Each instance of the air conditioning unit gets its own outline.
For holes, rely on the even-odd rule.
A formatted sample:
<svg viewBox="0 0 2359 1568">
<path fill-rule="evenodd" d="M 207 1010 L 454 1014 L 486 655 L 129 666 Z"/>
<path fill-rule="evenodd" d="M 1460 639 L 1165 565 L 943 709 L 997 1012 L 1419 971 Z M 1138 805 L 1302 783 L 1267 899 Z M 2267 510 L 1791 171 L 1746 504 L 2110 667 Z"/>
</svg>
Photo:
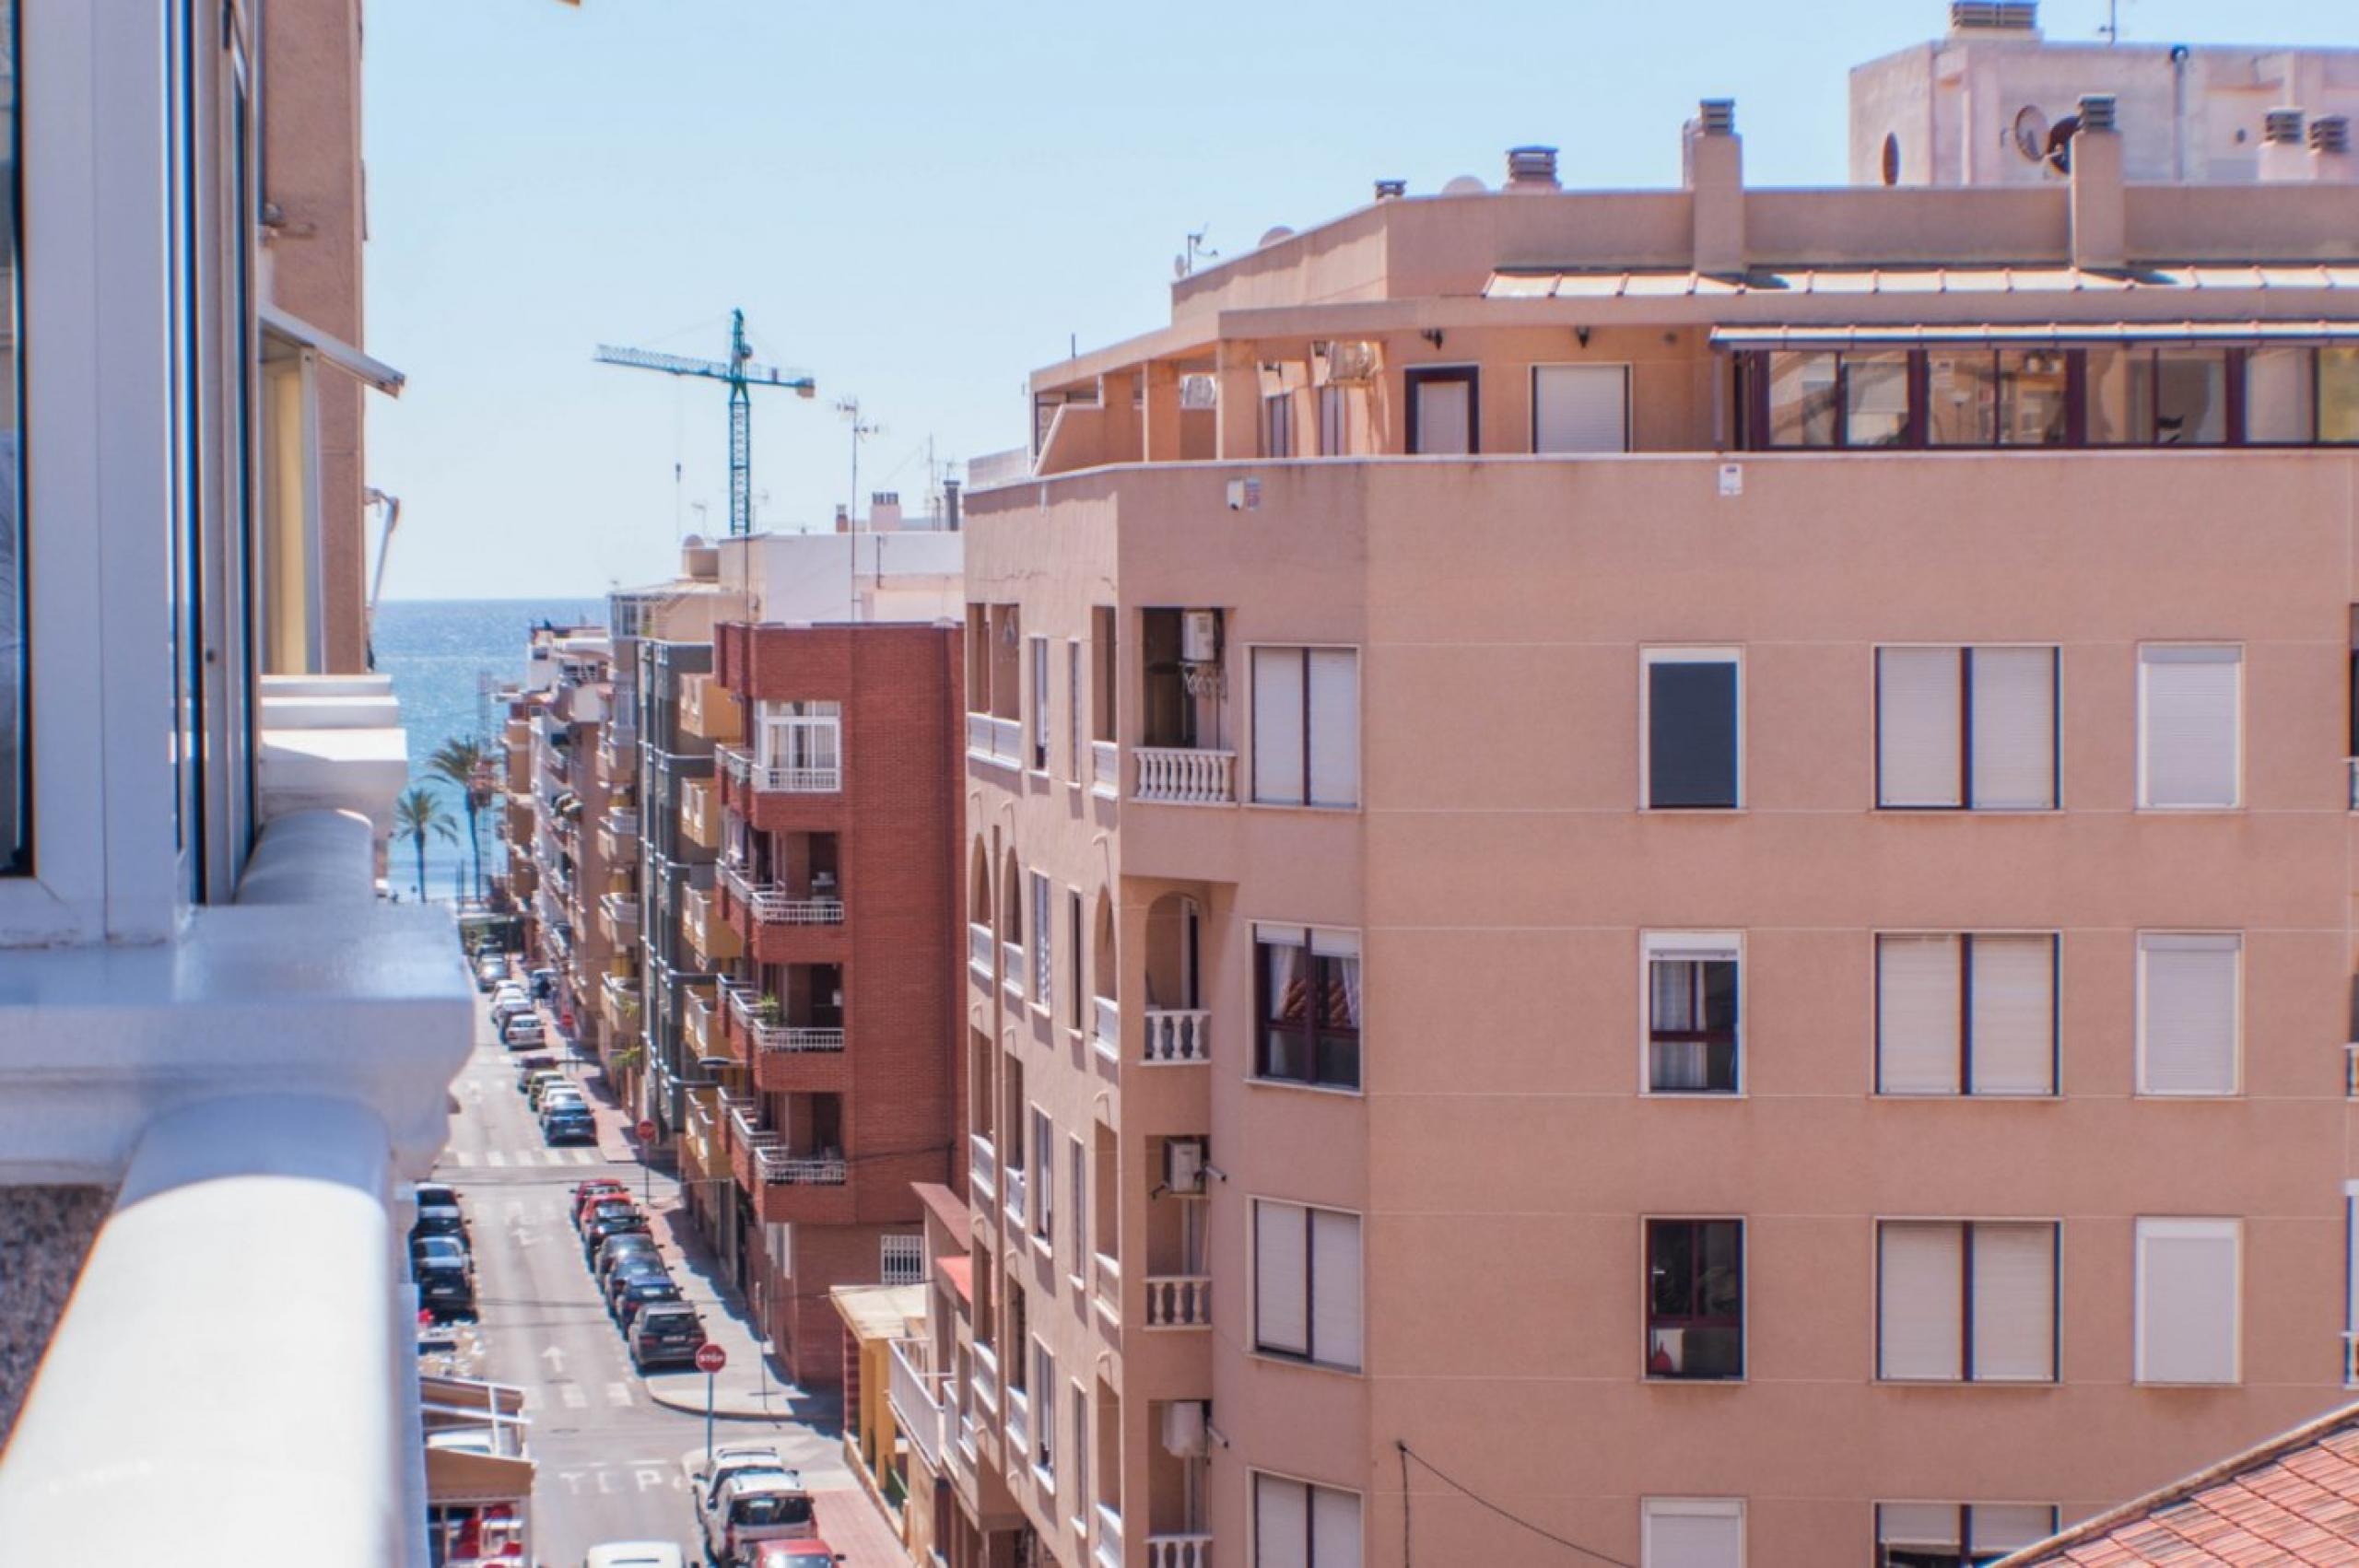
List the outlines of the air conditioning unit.
<svg viewBox="0 0 2359 1568">
<path fill-rule="evenodd" d="M 1165 1185 L 1173 1193 L 1196 1193 L 1203 1191 L 1205 1159 L 1204 1141 L 1192 1138 L 1173 1138 L 1167 1140 L 1165 1146 Z"/>
<path fill-rule="evenodd" d="M 1367 340 L 1339 340 L 1327 345 L 1325 384 L 1346 385 L 1367 384 L 1375 380 L 1381 370 L 1381 354 L 1379 343 Z"/>
<path fill-rule="evenodd" d="M 1183 612 L 1181 630 L 1181 658 L 1184 662 L 1204 664 L 1216 663 L 1221 657 L 1220 615 L 1217 610 L 1190 610 Z"/>
<path fill-rule="evenodd" d="M 1207 1452 L 1208 1405 L 1204 1401 L 1186 1400 L 1168 1403 L 1164 1407 L 1163 1445 L 1170 1455 L 1183 1458 L 1202 1457 Z"/>
</svg>

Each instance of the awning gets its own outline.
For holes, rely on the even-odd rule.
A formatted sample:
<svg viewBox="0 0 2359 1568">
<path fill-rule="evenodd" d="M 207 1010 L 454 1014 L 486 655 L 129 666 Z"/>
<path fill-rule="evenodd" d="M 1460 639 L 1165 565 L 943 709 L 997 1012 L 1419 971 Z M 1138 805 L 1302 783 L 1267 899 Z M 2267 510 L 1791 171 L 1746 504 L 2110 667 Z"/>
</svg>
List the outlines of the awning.
<svg viewBox="0 0 2359 1568">
<path fill-rule="evenodd" d="M 1950 345 L 2145 345 L 2261 346 L 2359 344 L 2359 321 L 2247 321 L 2214 322 L 1992 322 L 1881 324 L 1798 324 L 1713 327 L 1710 337 L 1713 347 L 1729 351 L 1770 349 L 1828 350 L 1866 347 L 1903 348 Z"/>
<path fill-rule="evenodd" d="M 973 1299 L 972 1259 L 967 1257 L 945 1257 L 936 1260 L 936 1267 L 962 1300 L 971 1303 Z"/>
<path fill-rule="evenodd" d="M 1736 275 L 1700 274 L 1685 269 L 1602 269 L 1530 268 L 1493 273 L 1484 288 L 1486 299 L 1598 299 L 1688 297 L 1736 298 L 1770 294 L 1784 296 L 1946 296 L 2079 294 L 2130 295 L 2205 291 L 2359 291 L 2359 263 L 2281 264 L 2143 266 L 2126 269 L 2086 269 L 2065 265 L 1926 267 L 1755 267 Z"/>
<path fill-rule="evenodd" d="M 399 396 L 406 381 L 405 374 L 275 305 L 262 305 L 258 313 L 264 332 L 312 352 L 370 386 L 390 396 Z"/>
</svg>

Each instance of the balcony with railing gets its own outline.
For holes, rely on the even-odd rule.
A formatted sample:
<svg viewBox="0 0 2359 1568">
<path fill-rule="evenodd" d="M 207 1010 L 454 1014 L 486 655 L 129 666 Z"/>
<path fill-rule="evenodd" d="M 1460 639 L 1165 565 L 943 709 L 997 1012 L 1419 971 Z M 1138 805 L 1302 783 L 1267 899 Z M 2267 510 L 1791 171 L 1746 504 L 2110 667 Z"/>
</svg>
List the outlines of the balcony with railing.
<svg viewBox="0 0 2359 1568">
<path fill-rule="evenodd" d="M 813 1154 L 793 1153 L 781 1144 L 773 1142 L 756 1147 L 760 1176 L 766 1183 L 781 1186 L 841 1187 L 849 1180 L 849 1163 L 841 1154 Z"/>
<path fill-rule="evenodd" d="M 814 877 L 810 889 L 799 893 L 778 882 L 755 883 L 741 863 L 725 861 L 719 871 L 720 881 L 756 925 L 801 926 L 841 926 L 845 918 L 845 903 L 834 893 L 832 880 L 823 883 Z"/>
<path fill-rule="evenodd" d="M 997 1167 L 995 1150 L 992 1140 L 980 1133 L 970 1134 L 970 1184 L 979 1197 L 976 1207 L 987 1210 L 988 1200 L 996 1195 Z"/>
<path fill-rule="evenodd" d="M 1119 1318 L 1121 1308 L 1121 1271 L 1119 1258 L 1103 1252 L 1096 1252 L 1092 1258 L 1092 1273 L 1095 1297 L 1099 1306 Z"/>
<path fill-rule="evenodd" d="M 1180 1010 L 1148 1009 L 1144 1013 L 1143 1060 L 1149 1065 L 1201 1065 L 1209 1061 L 1209 1010 L 1195 1009 Z"/>
<path fill-rule="evenodd" d="M 1095 1504 L 1093 1534 L 1095 1558 L 1099 1568 L 1122 1568 L 1122 1519 L 1117 1509 L 1103 1502 Z"/>
<path fill-rule="evenodd" d="M 718 889 L 691 887 L 683 892 L 681 903 L 683 935 L 707 968 L 715 968 L 742 955 L 744 949 L 743 937 L 724 917 Z"/>
<path fill-rule="evenodd" d="M 1096 1045 L 1109 1058 L 1119 1059 L 1121 1036 L 1121 1021 L 1119 1002 L 1113 999 L 1098 996 L 1092 999 L 1093 1035 Z"/>
<path fill-rule="evenodd" d="M 681 833 L 686 839 L 708 850 L 716 850 L 720 848 L 722 813 L 715 781 L 709 778 L 692 778 L 680 780 L 679 819 Z"/>
<path fill-rule="evenodd" d="M 1001 1395 L 998 1361 L 995 1351 L 987 1343 L 979 1340 L 973 1343 L 970 1383 L 975 1404 L 993 1415 L 999 1414 Z"/>
<path fill-rule="evenodd" d="M 716 743 L 736 741 L 743 733 L 742 707 L 710 674 L 691 674 L 681 677 L 678 685 L 677 722 L 685 732 Z"/>
<path fill-rule="evenodd" d="M 1208 1275 L 1150 1275 L 1145 1278 L 1145 1326 L 1149 1328 L 1205 1328 L 1211 1327 L 1212 1281 Z"/>
<path fill-rule="evenodd" d="M 718 766 L 725 777 L 738 785 L 748 784 L 753 765 L 751 753 L 741 747 L 720 745 L 715 747 L 715 756 Z"/>
<path fill-rule="evenodd" d="M 1027 970 L 1026 951 L 1022 945 L 1011 941 L 1003 941 L 1001 944 L 1003 985 L 1012 1004 L 1021 1004 Z"/>
<path fill-rule="evenodd" d="M 793 795 L 838 793 L 843 789 L 843 770 L 839 762 L 763 760 L 742 748 L 716 747 L 716 756 L 721 757 L 729 778 L 757 794 L 780 794 Z"/>
<path fill-rule="evenodd" d="M 726 1054 L 724 1040 L 716 1037 L 715 1026 L 720 1005 L 716 986 L 692 986 L 684 988 L 682 995 L 682 1036 L 689 1054 L 699 1059 Z"/>
<path fill-rule="evenodd" d="M 1027 1172 L 1022 1166 L 1008 1166 L 1001 1173 L 1005 1211 L 1009 1223 L 1020 1234 L 1025 1228 L 1028 1212 L 1027 1203 Z"/>
<path fill-rule="evenodd" d="M 610 942 L 618 946 L 628 946 L 634 939 L 639 926 L 640 907 L 637 897 L 609 892 L 602 897 L 598 906 L 601 927 Z"/>
<path fill-rule="evenodd" d="M 640 817 L 636 809 L 617 808 L 609 811 L 599 822 L 599 837 L 602 852 L 610 862 L 627 860 L 636 854 L 640 833 Z"/>
<path fill-rule="evenodd" d="M 924 1340 L 906 1339 L 892 1342 L 888 1397 L 898 1424 L 929 1469 L 939 1471 L 945 1433 L 945 1376 L 930 1370 L 930 1346 Z"/>
<path fill-rule="evenodd" d="M 1162 1533 L 1147 1536 L 1146 1568 L 1212 1568 L 1213 1536 L 1208 1533 Z"/>
<path fill-rule="evenodd" d="M 640 993 L 636 982 L 623 976 L 609 974 L 602 984 L 602 1011 L 608 1024 L 619 1036 L 630 1036 L 637 1030 L 640 1016 Z"/>
<path fill-rule="evenodd" d="M 1030 1452 L 1029 1421 L 1030 1408 L 1027 1390 L 1009 1386 L 1004 1391 L 1003 1426 L 1011 1462 L 1028 1463 Z"/>
<path fill-rule="evenodd" d="M 994 934 L 988 924 L 970 922 L 968 926 L 968 961 L 970 968 L 986 987 L 993 977 L 994 954 Z"/>
<path fill-rule="evenodd" d="M 636 775 L 639 753 L 637 731 L 634 725 L 611 720 L 602 726 L 601 739 L 597 753 L 597 770 L 600 779 L 611 782 L 628 780 Z"/>
<path fill-rule="evenodd" d="M 1091 781 L 1094 793 L 1111 798 L 1119 796 L 1121 778 L 1121 752 L 1116 743 L 1109 741 L 1093 741 L 1091 744 L 1092 773 Z"/>
<path fill-rule="evenodd" d="M 1226 750 L 1143 746 L 1132 748 L 1135 772 L 1132 799 L 1142 802 L 1194 805 L 1226 805 L 1236 802 L 1234 781 L 1236 753 Z"/>
<path fill-rule="evenodd" d="M 967 715 L 968 751 L 971 758 L 1013 768 L 1020 768 L 1022 762 L 1022 729 L 1020 720 L 971 712 Z"/>
</svg>

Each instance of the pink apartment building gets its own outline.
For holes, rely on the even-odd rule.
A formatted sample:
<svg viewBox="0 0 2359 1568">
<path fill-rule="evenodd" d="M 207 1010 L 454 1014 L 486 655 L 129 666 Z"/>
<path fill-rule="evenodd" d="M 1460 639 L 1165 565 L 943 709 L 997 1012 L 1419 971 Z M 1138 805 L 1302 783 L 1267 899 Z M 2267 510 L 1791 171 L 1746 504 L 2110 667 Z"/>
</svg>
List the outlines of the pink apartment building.
<svg viewBox="0 0 2359 1568">
<path fill-rule="evenodd" d="M 1980 1562 L 2342 1401 L 2353 1365 L 2353 653 L 2359 645 L 2359 190 L 2333 133 L 2248 185 L 2127 183 L 2114 100 L 2077 103 L 2067 175 L 2013 187 L 1747 190 L 1731 105 L 1708 101 L 1687 130 L 1683 189 L 1565 193 L 1547 149 L 1517 149 L 1504 189 L 1378 201 L 1179 282 L 1168 326 L 1038 372 L 1030 473 L 971 497 L 968 554 L 968 1205 L 936 1204 L 933 1316 L 895 1385 L 940 1562 L 1159 1568 L 1564 1563 L 1566 1541 L 1646 1568 Z"/>
</svg>

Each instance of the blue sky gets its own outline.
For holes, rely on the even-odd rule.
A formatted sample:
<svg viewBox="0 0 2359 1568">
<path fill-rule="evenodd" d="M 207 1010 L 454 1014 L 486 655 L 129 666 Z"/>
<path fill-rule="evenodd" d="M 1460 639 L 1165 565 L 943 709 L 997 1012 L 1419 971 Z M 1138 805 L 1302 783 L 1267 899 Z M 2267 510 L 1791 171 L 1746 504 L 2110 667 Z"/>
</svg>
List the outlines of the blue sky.
<svg viewBox="0 0 2359 1568">
<path fill-rule="evenodd" d="M 411 376 L 401 401 L 371 400 L 370 480 L 405 499 L 389 598 L 579 595 L 669 574 L 680 528 L 721 530 L 727 511 L 724 395 L 719 385 L 593 365 L 600 341 L 718 357 L 731 306 L 744 306 L 762 357 L 814 371 L 819 397 L 756 393 L 753 472 L 759 524 L 824 526 L 850 492 L 851 429 L 834 404 L 855 395 L 880 431 L 862 445 L 860 489 L 898 488 L 911 505 L 928 490 L 926 450 L 959 460 L 1022 442 L 1025 374 L 1065 353 L 1146 331 L 1165 319 L 1172 260 L 1191 228 L 1234 254 L 1274 224 L 1305 228 L 1364 203 L 1374 177 L 1403 176 L 1415 193 L 1471 171 L 1496 184 L 1509 145 L 1557 144 L 1568 186 L 1664 185 L 1677 180 L 1677 130 L 1698 97 L 1734 96 L 1752 182 L 1817 185 L 1843 180 L 1847 68 L 1942 30 L 1942 0 L 1808 0 L 1800 5 L 1471 0 L 1439 10 L 1393 0 L 1195 0 L 1190 6 L 678 0 L 367 0 L 368 347 Z M 2121 0 L 2130 41 L 2359 44 L 2350 0 Z M 2052 39 L 2092 38 L 2105 0 L 2045 0 L 2042 23 Z"/>
</svg>

